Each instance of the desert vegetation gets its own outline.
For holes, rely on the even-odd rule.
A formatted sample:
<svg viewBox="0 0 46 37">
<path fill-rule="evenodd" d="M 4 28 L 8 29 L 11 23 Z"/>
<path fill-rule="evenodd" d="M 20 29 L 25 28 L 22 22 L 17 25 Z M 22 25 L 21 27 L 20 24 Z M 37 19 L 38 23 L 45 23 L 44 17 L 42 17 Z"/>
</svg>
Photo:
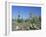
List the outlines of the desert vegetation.
<svg viewBox="0 0 46 37">
<path fill-rule="evenodd" d="M 15 19 L 17 18 L 13 19 L 12 20 L 12 29 L 13 31 L 20 30 L 37 30 L 41 29 L 41 16 L 38 16 L 30 12 L 29 12 L 28 16 L 29 15 L 28 19 L 25 19 L 21 18 L 20 20 L 21 15 L 19 13 L 17 17 L 19 18 Z"/>
</svg>

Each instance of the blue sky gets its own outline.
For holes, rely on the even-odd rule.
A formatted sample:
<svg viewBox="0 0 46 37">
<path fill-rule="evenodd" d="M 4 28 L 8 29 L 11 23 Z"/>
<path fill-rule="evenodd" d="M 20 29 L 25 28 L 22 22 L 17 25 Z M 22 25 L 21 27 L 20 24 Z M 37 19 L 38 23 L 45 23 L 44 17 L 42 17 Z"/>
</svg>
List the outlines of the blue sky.
<svg viewBox="0 0 46 37">
<path fill-rule="evenodd" d="M 18 14 L 20 14 L 20 18 L 24 17 L 22 18 L 25 19 L 29 17 L 29 12 L 30 12 L 38 16 L 42 15 L 41 14 L 41 7 L 34 7 L 22 6 L 12 6 L 12 14 L 13 18 L 12 16 L 13 19 L 18 17 Z"/>
</svg>

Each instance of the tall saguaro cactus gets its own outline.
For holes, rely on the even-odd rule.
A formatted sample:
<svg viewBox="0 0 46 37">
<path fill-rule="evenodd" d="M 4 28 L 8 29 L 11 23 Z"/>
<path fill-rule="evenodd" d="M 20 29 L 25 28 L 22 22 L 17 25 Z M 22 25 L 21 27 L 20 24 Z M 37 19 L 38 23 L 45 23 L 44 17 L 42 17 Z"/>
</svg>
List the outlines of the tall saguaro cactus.
<svg viewBox="0 0 46 37">
<path fill-rule="evenodd" d="M 20 12 L 18 12 L 18 17 L 20 20 Z"/>
</svg>

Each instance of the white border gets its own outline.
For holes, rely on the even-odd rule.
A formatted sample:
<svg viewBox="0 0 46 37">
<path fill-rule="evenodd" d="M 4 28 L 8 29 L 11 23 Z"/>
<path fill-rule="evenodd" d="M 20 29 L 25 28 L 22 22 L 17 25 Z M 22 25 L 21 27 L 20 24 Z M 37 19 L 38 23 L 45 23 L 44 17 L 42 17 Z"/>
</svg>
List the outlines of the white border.
<svg viewBox="0 0 46 37">
<path fill-rule="evenodd" d="M 41 18 L 44 18 L 42 17 L 43 15 L 44 10 L 43 12 L 44 8 L 44 5 L 42 4 L 32 4 L 28 3 L 30 4 L 26 3 L 13 3 L 15 2 L 11 3 L 8 2 L 7 5 L 7 34 L 11 33 L 12 34 L 16 33 L 17 32 L 23 32 L 21 31 L 14 31 L 13 33 L 12 29 L 12 25 L 11 27 L 12 21 L 11 22 L 12 18 L 11 20 L 12 16 L 12 12 L 11 14 L 12 9 L 11 11 L 12 8 L 11 7 L 12 5 L 19 6 L 31 6 L 42 7 L 41 10 Z M 35 30 L 37 32 L 39 32 L 43 31 L 43 25 L 41 21 L 41 25 L 42 29 L 40 30 Z M 35 31 L 34 30 L 32 31 L 30 29 L 30 33 L 31 32 Z"/>
</svg>

